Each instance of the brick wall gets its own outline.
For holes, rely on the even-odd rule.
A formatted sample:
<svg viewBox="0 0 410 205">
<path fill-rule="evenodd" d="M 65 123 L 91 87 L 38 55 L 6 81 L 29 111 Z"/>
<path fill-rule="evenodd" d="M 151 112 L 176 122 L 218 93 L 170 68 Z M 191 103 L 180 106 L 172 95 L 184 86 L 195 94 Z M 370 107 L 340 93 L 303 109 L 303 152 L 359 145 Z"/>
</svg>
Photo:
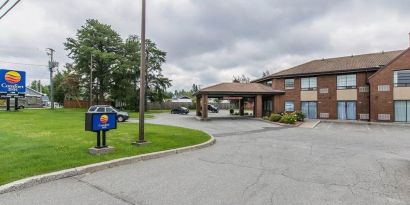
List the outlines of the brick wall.
<svg viewBox="0 0 410 205">
<path fill-rule="evenodd" d="M 282 90 L 285 90 L 286 93 L 282 95 L 278 95 L 274 96 L 273 102 L 274 102 L 273 112 L 277 113 L 281 113 L 284 112 L 285 101 L 293 101 L 294 103 L 295 109 L 296 111 L 300 111 L 300 95 L 301 91 L 300 78 L 295 78 L 294 85 L 294 89 L 290 89 L 286 90 L 285 89 L 284 86 L 284 79 L 273 79 L 272 83 L 272 87 L 276 89 Z"/>
<path fill-rule="evenodd" d="M 318 119 L 322 115 L 329 119 L 337 119 L 337 75 L 325 75 L 321 76 L 317 76 L 317 90 L 318 96 L 317 103 L 318 109 L 317 107 Z M 294 101 L 296 111 L 301 111 L 300 93 L 301 95 L 301 78 L 295 78 L 295 88 L 291 90 L 286 90 L 284 88 L 284 79 L 273 79 L 272 86 L 276 89 L 284 90 L 286 91 L 285 95 L 278 95 L 274 96 L 274 112 L 279 113 L 284 112 L 284 105 L 285 101 Z M 356 105 L 357 111 L 357 119 L 360 119 L 360 114 L 369 114 L 369 92 L 359 92 L 359 87 L 367 87 L 367 78 L 375 72 L 366 73 L 365 71 L 361 73 L 356 73 L 357 91 L 357 101 Z"/>
<path fill-rule="evenodd" d="M 328 113 L 329 119 L 336 119 L 337 117 L 337 100 L 336 85 L 337 79 L 336 75 L 329 75 L 327 76 L 320 76 L 317 78 L 318 88 L 318 115 L 320 118 L 320 113 L 324 113 L 322 114 Z M 321 93 L 320 90 L 323 89 L 327 89 L 328 93 Z"/>
<path fill-rule="evenodd" d="M 386 116 L 382 114 L 390 115 L 390 120 L 384 120 L 387 121 L 394 121 L 395 118 L 394 113 L 394 102 L 393 98 L 394 78 L 394 70 L 410 69 L 410 50 L 406 50 L 406 51 L 393 61 L 384 68 L 380 70 L 375 74 L 369 78 L 370 85 L 371 105 L 370 103 L 371 111 L 370 110 L 371 117 L 371 121 L 379 121 L 378 118 L 379 115 Z M 378 88 L 379 85 L 390 85 L 390 91 L 379 91 Z"/>
</svg>

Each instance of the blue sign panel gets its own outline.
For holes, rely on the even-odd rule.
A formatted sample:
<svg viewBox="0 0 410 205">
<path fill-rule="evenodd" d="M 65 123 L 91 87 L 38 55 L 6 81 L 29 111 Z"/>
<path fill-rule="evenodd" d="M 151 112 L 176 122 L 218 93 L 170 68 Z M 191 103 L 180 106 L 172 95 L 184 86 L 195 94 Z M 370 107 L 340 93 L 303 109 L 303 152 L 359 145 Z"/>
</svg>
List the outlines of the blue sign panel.
<svg viewBox="0 0 410 205">
<path fill-rule="evenodd" d="M 24 95 L 26 91 L 26 73 L 22 71 L 6 70 L 0 69 L 0 93 L 4 94 L 15 95 L 23 94 Z"/>
<path fill-rule="evenodd" d="M 117 125 L 117 122 L 116 113 L 94 113 L 92 116 L 92 131 L 98 131 L 105 130 L 116 129 Z"/>
</svg>

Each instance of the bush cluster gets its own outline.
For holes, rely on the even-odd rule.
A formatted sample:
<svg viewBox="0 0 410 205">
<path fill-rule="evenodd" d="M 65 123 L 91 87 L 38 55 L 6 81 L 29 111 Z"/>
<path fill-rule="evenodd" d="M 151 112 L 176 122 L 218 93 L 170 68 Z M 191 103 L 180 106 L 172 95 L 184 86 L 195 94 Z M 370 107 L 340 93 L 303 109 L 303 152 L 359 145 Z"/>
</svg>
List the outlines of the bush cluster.
<svg viewBox="0 0 410 205">
<path fill-rule="evenodd" d="M 279 114 L 274 114 L 274 113 L 270 115 L 269 120 L 270 121 L 275 122 L 279 122 L 281 120 L 282 116 Z"/>
<path fill-rule="evenodd" d="M 295 124 L 297 120 L 297 116 L 295 112 L 291 113 L 284 113 L 282 116 L 282 117 L 279 122 L 287 124 Z"/>
<path fill-rule="evenodd" d="M 281 114 L 277 114 L 273 113 L 267 118 L 268 120 L 274 122 L 278 122 L 288 124 L 294 124 L 298 121 L 303 122 L 305 117 L 305 116 L 302 112 L 298 111 L 299 112 L 286 112 Z"/>
<path fill-rule="evenodd" d="M 295 112 L 295 113 L 297 117 L 297 121 L 302 122 L 304 121 L 305 116 L 303 112 L 299 111 L 297 112 Z"/>
</svg>

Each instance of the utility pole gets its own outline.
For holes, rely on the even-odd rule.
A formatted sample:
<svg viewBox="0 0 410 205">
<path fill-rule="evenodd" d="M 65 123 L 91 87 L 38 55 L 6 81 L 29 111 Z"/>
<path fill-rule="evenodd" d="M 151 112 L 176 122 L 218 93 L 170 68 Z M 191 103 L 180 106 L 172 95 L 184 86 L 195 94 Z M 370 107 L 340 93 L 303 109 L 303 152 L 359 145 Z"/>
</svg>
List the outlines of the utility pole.
<svg viewBox="0 0 410 205">
<path fill-rule="evenodd" d="M 141 32 L 141 53 L 140 80 L 140 89 L 139 110 L 139 137 L 138 144 L 142 144 L 146 142 L 145 140 L 144 123 L 145 100 L 145 74 L 146 60 L 145 41 L 145 30 L 146 4 L 146 0 L 142 0 L 142 11 Z"/>
<path fill-rule="evenodd" d="M 90 85 L 89 100 L 89 107 L 91 107 L 93 102 L 92 90 L 93 88 L 93 54 L 91 54 L 90 59 Z"/>
<path fill-rule="evenodd" d="M 49 68 L 50 74 L 50 95 L 51 109 L 54 109 L 54 95 L 53 78 L 53 69 L 59 64 L 56 62 L 54 62 L 54 58 L 53 60 L 55 50 L 51 48 L 47 48 L 48 51 L 50 51 L 46 54 L 50 56 Z"/>
</svg>

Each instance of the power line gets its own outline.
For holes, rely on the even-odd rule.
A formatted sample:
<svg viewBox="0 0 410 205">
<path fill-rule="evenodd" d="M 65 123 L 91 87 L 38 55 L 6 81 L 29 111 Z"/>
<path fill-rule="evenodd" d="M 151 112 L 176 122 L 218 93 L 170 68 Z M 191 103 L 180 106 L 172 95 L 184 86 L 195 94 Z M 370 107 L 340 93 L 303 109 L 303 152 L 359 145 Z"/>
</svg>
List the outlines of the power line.
<svg viewBox="0 0 410 205">
<path fill-rule="evenodd" d="M 21 0 L 17 0 L 5 13 L 1 16 L 0 15 L 0 20 L 12 10 Z"/>
<path fill-rule="evenodd" d="M 5 6 L 6 6 L 9 1 L 10 0 L 6 0 L 0 8 L 0 10 Z"/>
<path fill-rule="evenodd" d="M 14 62 L 2 61 L 0 59 L 0 63 L 4 63 L 11 64 L 20 65 L 31 66 L 44 67 L 48 67 L 48 65 L 33 64 L 25 63 L 18 63 Z"/>
</svg>

